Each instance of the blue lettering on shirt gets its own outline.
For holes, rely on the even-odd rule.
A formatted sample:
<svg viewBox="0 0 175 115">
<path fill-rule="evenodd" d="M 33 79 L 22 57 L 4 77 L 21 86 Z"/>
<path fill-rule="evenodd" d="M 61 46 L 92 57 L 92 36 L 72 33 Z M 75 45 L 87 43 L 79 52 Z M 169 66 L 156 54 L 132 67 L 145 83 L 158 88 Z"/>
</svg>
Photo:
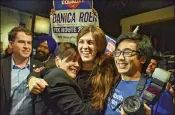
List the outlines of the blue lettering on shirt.
<svg viewBox="0 0 175 115">
<path fill-rule="evenodd" d="M 137 94 L 136 93 L 136 88 L 138 84 L 138 81 L 127 81 L 121 80 L 117 87 L 114 89 L 114 93 L 113 93 L 108 97 L 108 101 L 106 107 L 106 109 L 104 113 L 106 115 L 113 115 L 115 114 L 120 115 L 120 108 L 123 101 L 123 100 L 129 96 Z"/>
</svg>

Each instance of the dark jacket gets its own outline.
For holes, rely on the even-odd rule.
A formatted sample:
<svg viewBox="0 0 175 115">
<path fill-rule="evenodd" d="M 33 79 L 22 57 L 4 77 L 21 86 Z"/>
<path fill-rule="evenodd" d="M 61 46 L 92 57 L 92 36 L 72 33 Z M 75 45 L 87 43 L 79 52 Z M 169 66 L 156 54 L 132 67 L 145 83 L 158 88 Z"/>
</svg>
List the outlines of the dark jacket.
<svg viewBox="0 0 175 115">
<path fill-rule="evenodd" d="M 71 79 L 65 71 L 59 68 L 55 67 L 47 71 L 45 76 L 44 77 L 45 80 L 49 85 L 41 95 L 42 98 L 47 106 L 48 106 L 50 110 L 51 108 L 52 114 L 61 115 L 77 115 L 94 114 L 95 112 L 95 111 L 92 107 L 90 102 L 84 103 L 81 91 L 79 87 L 75 81 Z"/>
<path fill-rule="evenodd" d="M 10 111 L 10 100 L 11 84 L 11 57 L 7 57 L 9 58 L 1 59 L 0 68 L 0 115 L 7 115 Z M 31 58 L 30 59 L 30 71 L 34 71 L 33 70 L 42 66 L 44 65 L 42 63 Z"/>
</svg>

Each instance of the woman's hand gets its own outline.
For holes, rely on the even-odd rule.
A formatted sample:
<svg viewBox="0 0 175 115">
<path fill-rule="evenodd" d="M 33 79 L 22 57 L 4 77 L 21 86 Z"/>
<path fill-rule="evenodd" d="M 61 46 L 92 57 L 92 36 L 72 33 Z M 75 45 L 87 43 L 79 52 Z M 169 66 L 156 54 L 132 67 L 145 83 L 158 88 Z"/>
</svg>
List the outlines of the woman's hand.
<svg viewBox="0 0 175 115">
<path fill-rule="evenodd" d="M 97 12 L 93 7 L 92 12 L 95 16 L 97 16 Z"/>
<path fill-rule="evenodd" d="M 47 82 L 43 79 L 34 77 L 35 76 L 31 76 L 31 77 L 28 82 L 28 86 L 30 91 L 34 94 L 38 94 L 42 92 L 43 90 L 44 92 L 44 89 L 48 86 Z"/>
</svg>

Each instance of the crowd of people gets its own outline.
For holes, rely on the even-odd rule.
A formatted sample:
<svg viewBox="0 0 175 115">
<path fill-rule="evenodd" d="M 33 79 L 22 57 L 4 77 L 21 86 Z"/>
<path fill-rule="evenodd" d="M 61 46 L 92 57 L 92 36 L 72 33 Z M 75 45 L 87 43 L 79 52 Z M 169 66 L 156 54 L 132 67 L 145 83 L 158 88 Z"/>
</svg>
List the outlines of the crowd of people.
<svg viewBox="0 0 175 115">
<path fill-rule="evenodd" d="M 158 62 L 151 53 L 153 48 L 150 39 L 146 36 L 131 32 L 121 34 L 117 39 L 115 49 L 112 56 L 108 55 L 104 53 L 107 45 L 105 34 L 100 27 L 90 25 L 81 29 L 77 36 L 77 46 L 71 43 L 61 43 L 58 45 L 52 37 L 48 35 L 39 36 L 37 39 L 38 46 L 36 51 L 36 55 L 32 55 L 32 32 L 24 27 L 20 26 L 13 28 L 9 33 L 9 47 L 11 51 L 10 55 L 3 59 L 1 59 L 0 92 L 0 109 L 1 115 L 13 114 L 22 115 L 41 115 L 45 114 L 48 115 L 83 115 L 87 114 L 92 115 L 97 115 L 101 114 L 108 115 L 129 114 L 123 105 L 123 103 L 128 97 L 136 95 L 142 99 L 144 90 L 152 83 L 152 74 L 158 66 Z M 150 115 L 165 114 L 174 115 L 174 110 L 173 99 L 175 95 L 174 85 L 169 84 L 163 89 L 162 89 L 158 97 L 156 96 L 154 103 L 144 103 L 143 107 L 145 115 Z M 141 82 L 143 78 L 146 82 Z"/>
</svg>

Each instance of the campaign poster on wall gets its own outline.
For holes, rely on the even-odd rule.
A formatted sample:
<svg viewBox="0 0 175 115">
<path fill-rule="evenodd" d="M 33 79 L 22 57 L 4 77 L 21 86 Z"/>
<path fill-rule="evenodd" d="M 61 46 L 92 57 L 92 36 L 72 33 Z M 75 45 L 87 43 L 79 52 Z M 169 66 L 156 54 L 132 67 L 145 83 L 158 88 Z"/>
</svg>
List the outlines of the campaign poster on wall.
<svg viewBox="0 0 175 115">
<path fill-rule="evenodd" d="M 53 4 L 56 11 L 54 14 L 50 16 L 51 25 L 52 31 L 52 37 L 58 42 L 69 42 L 76 43 L 76 38 L 77 34 L 83 26 L 94 25 L 99 26 L 98 18 L 98 14 L 94 15 L 94 14 L 92 11 L 92 0 L 53 0 Z"/>
</svg>

